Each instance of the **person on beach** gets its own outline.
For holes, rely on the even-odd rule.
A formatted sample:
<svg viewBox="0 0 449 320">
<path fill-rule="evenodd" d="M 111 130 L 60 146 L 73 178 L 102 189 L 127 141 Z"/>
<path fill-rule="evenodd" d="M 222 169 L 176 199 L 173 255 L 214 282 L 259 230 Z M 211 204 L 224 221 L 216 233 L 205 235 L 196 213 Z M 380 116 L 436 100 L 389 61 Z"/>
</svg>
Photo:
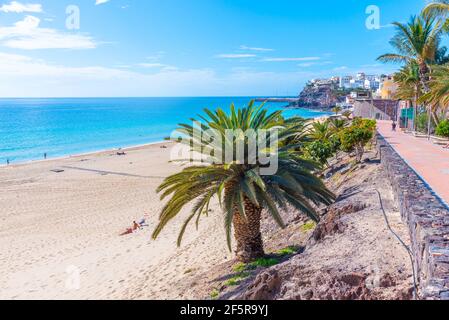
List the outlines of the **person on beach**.
<svg viewBox="0 0 449 320">
<path fill-rule="evenodd" d="M 10 160 L 8 158 L 6 161 L 7 165 L 11 164 L 10 163 Z"/>
<path fill-rule="evenodd" d="M 47 157 L 47 153 L 44 153 L 44 158 L 46 161 Z"/>
<path fill-rule="evenodd" d="M 131 228 L 127 228 L 124 232 L 120 234 L 120 236 L 124 236 L 127 235 L 132 234 L 136 231 L 142 229 L 142 228 L 141 224 L 140 224 L 135 221 L 133 221 L 133 226 Z"/>
<path fill-rule="evenodd" d="M 119 235 L 122 236 L 128 235 L 133 233 L 133 229 L 132 228 L 128 228 L 128 229 Z"/>
</svg>

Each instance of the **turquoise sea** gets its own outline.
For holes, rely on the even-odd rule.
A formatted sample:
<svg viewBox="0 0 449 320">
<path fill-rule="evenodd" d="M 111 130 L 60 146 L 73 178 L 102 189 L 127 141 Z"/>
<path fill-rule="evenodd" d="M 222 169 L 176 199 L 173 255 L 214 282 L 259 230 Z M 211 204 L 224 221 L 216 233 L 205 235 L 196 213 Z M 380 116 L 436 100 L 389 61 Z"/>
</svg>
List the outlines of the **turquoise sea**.
<svg viewBox="0 0 449 320">
<path fill-rule="evenodd" d="M 248 97 L 203 97 L 199 98 L 83 98 L 51 99 L 0 99 L 0 165 L 5 164 L 8 158 L 11 163 L 17 163 L 42 159 L 45 152 L 49 158 L 59 157 L 116 148 L 120 148 L 162 141 L 173 131 L 179 122 L 188 122 L 191 117 L 201 113 L 204 108 L 214 109 L 219 106 L 227 110 L 232 102 L 238 107 L 246 104 L 252 99 Z M 327 114 L 322 112 L 302 109 L 285 110 L 286 117 L 296 115 L 308 118 L 314 118 Z M 268 103 L 267 107 L 273 110 L 283 109 L 286 103 Z"/>
</svg>

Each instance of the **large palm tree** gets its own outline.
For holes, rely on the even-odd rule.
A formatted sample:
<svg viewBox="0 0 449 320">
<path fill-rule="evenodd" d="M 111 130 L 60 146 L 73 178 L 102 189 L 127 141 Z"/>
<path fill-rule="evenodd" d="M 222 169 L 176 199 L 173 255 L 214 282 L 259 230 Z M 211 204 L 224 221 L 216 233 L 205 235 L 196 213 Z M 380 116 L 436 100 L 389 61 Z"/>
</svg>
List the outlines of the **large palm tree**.
<svg viewBox="0 0 449 320">
<path fill-rule="evenodd" d="M 295 125 L 290 125 L 290 129 L 283 129 L 282 111 L 270 113 L 261 106 L 257 108 L 252 101 L 247 107 L 237 110 L 232 105 L 229 114 L 220 109 L 214 112 L 205 109 L 205 116 L 199 117 L 203 122 L 197 125 L 181 124 L 178 130 L 185 138 L 181 140 L 189 149 L 208 158 L 208 163 L 190 166 L 166 179 L 157 190 L 162 193 L 161 199 L 170 198 L 161 213 L 159 223 L 152 236 L 156 239 L 168 222 L 180 213 L 182 208 L 193 202 L 193 207 L 182 228 L 178 240 L 179 246 L 189 223 L 196 218 L 197 223 L 202 216 L 209 214 L 209 205 L 213 198 L 217 197 L 223 210 L 228 246 L 231 251 L 232 228 L 237 244 L 236 256 L 240 261 L 247 262 L 264 255 L 263 244 L 260 227 L 262 210 L 266 210 L 280 226 L 285 227 L 280 211 L 287 209 L 287 204 L 316 221 L 320 220 L 314 206 L 322 204 L 328 205 L 333 202 L 334 196 L 314 174 L 318 167 L 316 163 L 304 160 L 296 149 L 298 145 L 283 144 L 285 140 L 297 134 Z M 271 140 L 275 131 L 280 130 L 278 141 L 281 147 L 267 148 L 258 151 L 277 156 L 278 171 L 271 175 L 262 175 L 262 169 L 268 165 L 248 152 L 248 141 L 242 133 L 252 129 L 260 139 L 264 129 Z M 233 152 L 239 143 L 245 144 L 245 158 L 243 162 L 234 159 L 225 159 L 224 155 L 230 147 Z M 211 130 L 222 139 L 210 139 Z M 228 129 L 234 132 L 242 130 L 230 138 Z M 215 151 L 209 151 L 212 143 Z"/>
<path fill-rule="evenodd" d="M 383 62 L 418 63 L 420 78 L 425 92 L 429 91 L 428 83 L 430 70 L 429 66 L 435 62 L 437 52 L 439 47 L 441 34 L 441 23 L 434 18 L 428 15 L 423 15 L 419 16 L 412 16 L 409 22 L 405 24 L 397 22 L 392 23 L 396 26 L 397 32 L 389 43 L 396 49 L 396 53 L 384 54 L 377 59 Z"/>
</svg>

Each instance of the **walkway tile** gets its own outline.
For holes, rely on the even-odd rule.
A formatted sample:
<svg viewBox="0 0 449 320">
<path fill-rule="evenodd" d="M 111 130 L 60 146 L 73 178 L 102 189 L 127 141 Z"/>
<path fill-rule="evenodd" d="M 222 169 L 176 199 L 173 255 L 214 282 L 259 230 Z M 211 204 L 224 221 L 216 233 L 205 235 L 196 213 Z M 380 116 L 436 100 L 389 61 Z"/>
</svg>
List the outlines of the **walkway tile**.
<svg viewBox="0 0 449 320">
<path fill-rule="evenodd" d="M 391 122 L 385 121 L 378 121 L 378 131 L 391 145 L 398 153 L 421 177 L 446 204 L 449 204 L 449 150 L 436 145 L 424 138 L 417 138 L 410 134 L 406 134 L 400 131 L 393 132 L 391 126 Z"/>
</svg>

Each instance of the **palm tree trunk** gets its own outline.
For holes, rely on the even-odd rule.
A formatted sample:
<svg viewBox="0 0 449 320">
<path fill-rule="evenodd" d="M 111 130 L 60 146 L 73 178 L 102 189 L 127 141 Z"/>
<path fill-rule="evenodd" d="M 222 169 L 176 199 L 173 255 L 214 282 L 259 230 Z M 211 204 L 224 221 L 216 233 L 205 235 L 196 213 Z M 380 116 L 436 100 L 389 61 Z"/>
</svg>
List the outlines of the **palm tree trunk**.
<svg viewBox="0 0 449 320">
<path fill-rule="evenodd" d="M 419 70 L 421 82 L 423 87 L 424 93 L 428 93 L 430 90 L 429 84 L 428 84 L 430 79 L 429 78 L 429 73 L 430 71 L 428 66 L 425 62 L 421 62 L 419 65 Z"/>
<path fill-rule="evenodd" d="M 246 218 L 242 217 L 238 209 L 235 209 L 233 220 L 234 231 L 234 235 L 237 243 L 236 256 L 239 261 L 245 262 L 249 262 L 262 257 L 265 255 L 263 247 L 263 243 L 260 229 L 262 208 L 255 206 L 249 199 L 245 198 L 244 202 Z"/>
</svg>

